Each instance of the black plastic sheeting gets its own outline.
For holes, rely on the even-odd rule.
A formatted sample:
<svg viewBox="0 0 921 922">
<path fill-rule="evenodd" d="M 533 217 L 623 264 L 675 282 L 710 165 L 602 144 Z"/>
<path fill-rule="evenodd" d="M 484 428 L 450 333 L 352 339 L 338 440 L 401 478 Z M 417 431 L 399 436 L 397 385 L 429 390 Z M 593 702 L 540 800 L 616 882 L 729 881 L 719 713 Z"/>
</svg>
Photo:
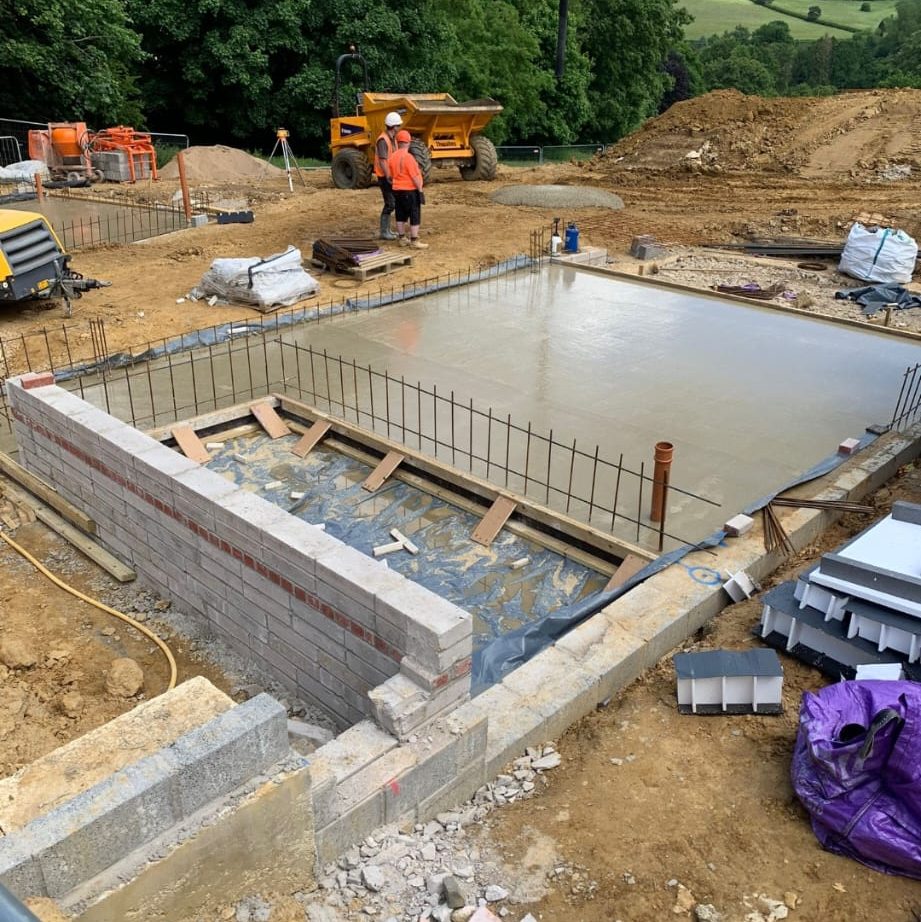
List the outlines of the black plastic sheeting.
<svg viewBox="0 0 921 922">
<path fill-rule="evenodd" d="M 498 682 L 507 674 L 530 659 L 574 627 L 598 612 L 652 575 L 681 560 L 692 551 L 719 546 L 726 537 L 726 532 L 719 530 L 694 545 L 684 545 L 658 557 L 617 589 L 599 593 L 576 604 L 562 608 L 540 620 L 532 622 L 503 635 L 474 653 L 472 671 L 472 693 L 476 695 Z M 771 493 L 756 500 L 741 512 L 750 516 L 768 504 L 773 498 L 787 490 L 825 475 L 849 458 L 836 453 L 827 457 L 799 476 Z M 878 438 L 875 434 L 866 433 L 860 441 L 860 450 Z"/>
<path fill-rule="evenodd" d="M 316 319 L 318 315 L 317 307 L 305 307 L 274 317 L 271 322 L 255 322 L 237 321 L 187 333 L 137 354 L 124 352 L 111 355 L 103 361 L 86 363 L 55 371 L 57 381 L 69 380 L 101 370 L 124 367 L 250 335 L 262 334 Z M 347 298 L 342 303 L 319 308 L 319 317 L 325 317 L 383 307 L 439 291 L 501 276 L 530 266 L 533 262 L 528 256 L 519 255 L 464 277 L 422 285 L 413 285 L 410 289 L 362 298 Z"/>
<path fill-rule="evenodd" d="M 854 301 L 860 306 L 866 316 L 871 316 L 887 305 L 893 305 L 899 310 L 907 309 L 921 306 L 921 297 L 897 285 L 879 285 L 839 291 L 835 295 L 836 299 Z"/>
</svg>

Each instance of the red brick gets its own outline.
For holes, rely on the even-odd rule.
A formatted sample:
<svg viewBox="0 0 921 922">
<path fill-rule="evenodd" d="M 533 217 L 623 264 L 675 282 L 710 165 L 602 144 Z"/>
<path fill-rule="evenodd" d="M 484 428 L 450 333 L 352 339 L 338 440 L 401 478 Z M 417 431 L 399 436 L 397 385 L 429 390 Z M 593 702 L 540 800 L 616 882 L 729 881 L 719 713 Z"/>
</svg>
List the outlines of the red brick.
<svg viewBox="0 0 921 922">
<path fill-rule="evenodd" d="M 49 371 L 47 372 L 38 372 L 28 373 L 21 376 L 20 381 L 21 387 L 26 390 L 41 387 L 53 385 L 56 381 L 53 373 Z"/>
</svg>

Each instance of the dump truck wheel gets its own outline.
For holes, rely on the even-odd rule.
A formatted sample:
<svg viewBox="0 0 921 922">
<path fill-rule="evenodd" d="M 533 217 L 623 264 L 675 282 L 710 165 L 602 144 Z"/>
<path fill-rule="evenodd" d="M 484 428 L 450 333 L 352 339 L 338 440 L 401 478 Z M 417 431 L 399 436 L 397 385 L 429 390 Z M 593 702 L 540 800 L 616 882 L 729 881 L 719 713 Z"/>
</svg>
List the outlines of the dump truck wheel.
<svg viewBox="0 0 921 922">
<path fill-rule="evenodd" d="M 331 172 L 334 185 L 341 189 L 359 189 L 371 185 L 373 176 L 372 166 L 363 152 L 355 148 L 345 148 L 334 156 L 331 166 Z"/>
<path fill-rule="evenodd" d="M 409 150 L 418 163 L 423 179 L 425 185 L 429 184 L 432 168 L 432 160 L 430 151 L 421 139 L 415 139 L 410 143 Z"/>
<path fill-rule="evenodd" d="M 460 166 L 461 177 L 467 181 L 490 181 L 496 179 L 497 167 L 497 154 L 493 143 L 487 138 L 481 135 L 475 135 L 470 138 L 470 143 L 475 155 L 471 166 Z"/>
</svg>

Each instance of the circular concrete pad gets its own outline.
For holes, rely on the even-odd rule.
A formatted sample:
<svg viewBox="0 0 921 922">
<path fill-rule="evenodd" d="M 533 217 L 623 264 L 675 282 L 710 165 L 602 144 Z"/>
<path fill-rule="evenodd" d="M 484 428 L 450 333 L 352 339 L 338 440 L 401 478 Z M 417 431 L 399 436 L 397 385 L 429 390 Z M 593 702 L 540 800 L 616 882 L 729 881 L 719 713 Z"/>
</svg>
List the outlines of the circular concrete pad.
<svg viewBox="0 0 921 922">
<path fill-rule="evenodd" d="M 588 208 L 595 207 L 619 210 L 625 206 L 620 197 L 612 193 L 586 186 L 570 185 L 538 185 L 516 184 L 505 186 L 493 193 L 491 197 L 494 202 L 508 205 L 561 208 Z"/>
</svg>

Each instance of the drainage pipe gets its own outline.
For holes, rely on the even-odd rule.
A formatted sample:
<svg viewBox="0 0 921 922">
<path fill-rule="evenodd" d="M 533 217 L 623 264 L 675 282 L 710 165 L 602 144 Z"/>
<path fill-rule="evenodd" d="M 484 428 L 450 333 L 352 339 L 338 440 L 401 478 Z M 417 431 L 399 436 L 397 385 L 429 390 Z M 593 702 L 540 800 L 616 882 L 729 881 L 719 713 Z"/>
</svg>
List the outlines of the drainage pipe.
<svg viewBox="0 0 921 922">
<path fill-rule="evenodd" d="M 653 522 L 663 522 L 665 515 L 665 509 L 670 470 L 673 458 L 674 448 L 672 443 L 665 441 L 655 443 L 654 458 L 655 463 L 653 478 L 653 484 L 650 517 Z"/>
<path fill-rule="evenodd" d="M 40 920 L 7 889 L 0 882 L 0 918 L 5 922 L 40 922 Z"/>
</svg>

